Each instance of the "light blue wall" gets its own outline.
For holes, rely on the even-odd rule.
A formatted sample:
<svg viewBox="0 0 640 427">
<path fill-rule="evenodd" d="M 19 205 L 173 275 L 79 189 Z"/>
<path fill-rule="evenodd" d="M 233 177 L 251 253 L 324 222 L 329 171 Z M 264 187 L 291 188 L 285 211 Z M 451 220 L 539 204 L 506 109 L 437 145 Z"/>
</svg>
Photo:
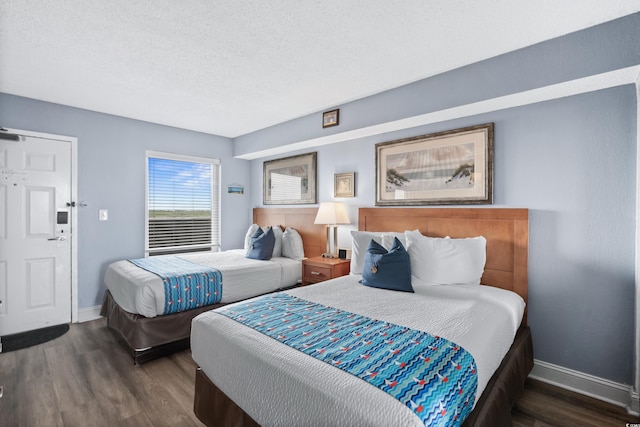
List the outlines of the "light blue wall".
<svg viewBox="0 0 640 427">
<path fill-rule="evenodd" d="M 226 138 L 178 129 L 0 93 L 0 126 L 31 131 L 78 137 L 78 201 L 84 201 L 89 206 L 78 208 L 78 307 L 83 308 L 99 305 L 105 290 L 103 279 L 106 266 L 114 260 L 144 256 L 145 184 L 145 150 L 152 150 L 221 159 L 222 186 L 221 211 L 223 225 L 221 237 L 223 249 L 242 247 L 247 225 L 251 221 L 250 188 L 244 196 L 226 194 L 226 185 L 233 183 L 248 184 L 249 162 L 232 158 L 232 141 Z M 98 209 L 109 209 L 109 220 L 105 222 L 98 221 Z"/>
<path fill-rule="evenodd" d="M 291 155 L 312 151 L 318 151 L 319 201 L 333 200 L 333 173 L 356 171 L 356 199 L 341 199 L 347 203 L 351 221 L 357 222 L 357 207 L 375 205 L 375 143 L 489 122 L 495 122 L 494 207 L 525 207 L 530 209 L 529 290 L 529 323 L 533 333 L 535 358 L 550 363 L 625 384 L 634 383 L 634 349 L 636 194 L 636 147 L 637 123 L 635 86 L 629 85 L 346 142 L 285 154 Z M 237 138 L 236 155 L 402 118 L 628 66 L 640 64 L 640 13 L 626 18 L 473 65 L 341 106 L 341 126 L 322 131 L 316 114 Z M 282 155 L 252 161 L 252 206 L 262 206 L 262 162 Z M 339 245 L 348 246 L 348 229 L 354 226 L 341 227 Z"/>
</svg>

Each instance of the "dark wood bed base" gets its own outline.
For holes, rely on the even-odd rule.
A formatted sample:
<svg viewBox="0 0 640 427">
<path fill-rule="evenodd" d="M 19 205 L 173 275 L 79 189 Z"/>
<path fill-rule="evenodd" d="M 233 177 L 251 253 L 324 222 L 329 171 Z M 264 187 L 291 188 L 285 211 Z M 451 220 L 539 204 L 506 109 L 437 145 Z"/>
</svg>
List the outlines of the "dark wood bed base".
<svg viewBox="0 0 640 427">
<path fill-rule="evenodd" d="M 485 427 L 498 426 L 511 426 L 511 411 L 514 404 L 523 393 L 525 381 L 533 367 L 533 347 L 530 329 L 526 326 L 520 328 L 510 349 L 501 364 L 488 383 L 483 393 L 478 400 L 474 409 L 464 422 L 463 426 Z"/>
<path fill-rule="evenodd" d="M 401 231 L 419 229 L 423 234 L 434 237 L 469 237 L 483 235 L 487 240 L 487 260 L 484 274 L 481 281 L 483 285 L 493 286 L 511 290 L 519 294 L 527 303 L 528 285 L 528 209 L 424 208 L 360 208 L 359 213 L 359 231 Z M 490 427 L 511 425 L 511 408 L 523 392 L 525 380 L 533 367 L 533 345 L 525 311 L 520 328 L 511 347 L 479 398 L 474 409 L 462 426 Z M 259 426 L 241 407 L 230 399 L 198 368 L 196 372 L 194 406 L 195 415 L 207 426 Z"/>
<path fill-rule="evenodd" d="M 104 296 L 100 314 L 107 318 L 107 327 L 131 355 L 135 364 L 137 365 L 190 348 L 190 342 L 191 320 L 200 313 L 225 305 L 218 304 L 178 313 L 150 318 L 137 314 L 130 313 L 122 309 L 113 299 L 110 292 L 106 291 Z"/>
<path fill-rule="evenodd" d="M 220 307 L 226 304 L 220 303 L 184 312 L 150 318 L 137 314 L 132 314 L 121 309 L 113 299 L 109 291 L 105 291 L 100 314 L 107 318 L 107 326 L 116 338 L 127 350 L 132 356 L 133 360 L 136 365 L 190 348 L 190 338 L 191 320 L 200 313 Z M 314 224 L 317 208 L 254 208 L 253 213 L 253 222 L 262 226 L 279 225 L 296 229 L 301 235 L 306 256 L 317 256 L 325 252 L 326 242 L 325 226 Z"/>
</svg>

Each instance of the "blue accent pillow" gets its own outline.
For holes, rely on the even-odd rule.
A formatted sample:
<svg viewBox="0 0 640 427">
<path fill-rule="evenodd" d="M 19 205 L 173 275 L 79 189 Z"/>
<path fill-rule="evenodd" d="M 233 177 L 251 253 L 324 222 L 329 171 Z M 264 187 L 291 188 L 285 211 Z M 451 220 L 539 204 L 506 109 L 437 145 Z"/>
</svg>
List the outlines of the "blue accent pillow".
<svg viewBox="0 0 640 427">
<path fill-rule="evenodd" d="M 268 227 L 265 233 L 259 226 L 250 239 L 250 244 L 246 256 L 248 258 L 260 260 L 267 260 L 271 259 L 275 243 L 275 236 L 272 227 Z"/>
<path fill-rule="evenodd" d="M 411 282 L 411 265 L 409 256 L 406 250 L 397 237 L 395 237 L 393 246 L 389 252 L 381 245 L 372 239 L 365 255 L 364 264 L 361 283 L 366 286 L 391 290 L 409 292 L 414 293 Z"/>
</svg>

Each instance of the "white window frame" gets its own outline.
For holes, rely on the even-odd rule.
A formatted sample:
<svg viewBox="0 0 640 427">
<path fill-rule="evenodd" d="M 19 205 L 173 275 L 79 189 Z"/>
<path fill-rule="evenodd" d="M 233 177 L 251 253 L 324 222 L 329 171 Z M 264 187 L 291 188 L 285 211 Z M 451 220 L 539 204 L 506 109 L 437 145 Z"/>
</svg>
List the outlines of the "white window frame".
<svg viewBox="0 0 640 427">
<path fill-rule="evenodd" d="M 156 252 L 164 252 L 170 250 L 176 250 L 188 248 L 192 249 L 201 248 L 204 250 L 209 249 L 213 251 L 219 251 L 221 247 L 221 195 L 221 177 L 222 173 L 221 168 L 221 163 L 220 159 L 186 155 L 174 153 L 145 150 L 145 257 L 148 257 Z M 186 247 L 182 246 L 166 247 L 155 249 L 149 248 L 149 158 L 155 158 L 169 160 L 217 165 L 219 174 L 216 186 L 216 181 L 212 175 L 211 191 L 218 191 L 218 198 L 212 197 L 212 204 L 211 209 L 217 211 L 217 225 L 213 219 L 214 215 L 212 213 L 212 235 L 218 235 L 218 242 L 211 242 L 210 244 L 192 245 Z"/>
</svg>

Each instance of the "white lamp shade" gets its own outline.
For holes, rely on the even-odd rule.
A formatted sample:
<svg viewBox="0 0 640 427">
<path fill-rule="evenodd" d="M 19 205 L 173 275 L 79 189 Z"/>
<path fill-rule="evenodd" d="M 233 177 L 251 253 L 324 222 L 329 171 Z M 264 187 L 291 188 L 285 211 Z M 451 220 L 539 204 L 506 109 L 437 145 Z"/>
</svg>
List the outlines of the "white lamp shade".
<svg viewBox="0 0 640 427">
<path fill-rule="evenodd" d="M 330 225 L 345 224 L 350 224 L 349 218 L 343 203 L 335 202 L 322 202 L 319 207 L 314 223 L 315 224 L 326 224 Z"/>
</svg>

